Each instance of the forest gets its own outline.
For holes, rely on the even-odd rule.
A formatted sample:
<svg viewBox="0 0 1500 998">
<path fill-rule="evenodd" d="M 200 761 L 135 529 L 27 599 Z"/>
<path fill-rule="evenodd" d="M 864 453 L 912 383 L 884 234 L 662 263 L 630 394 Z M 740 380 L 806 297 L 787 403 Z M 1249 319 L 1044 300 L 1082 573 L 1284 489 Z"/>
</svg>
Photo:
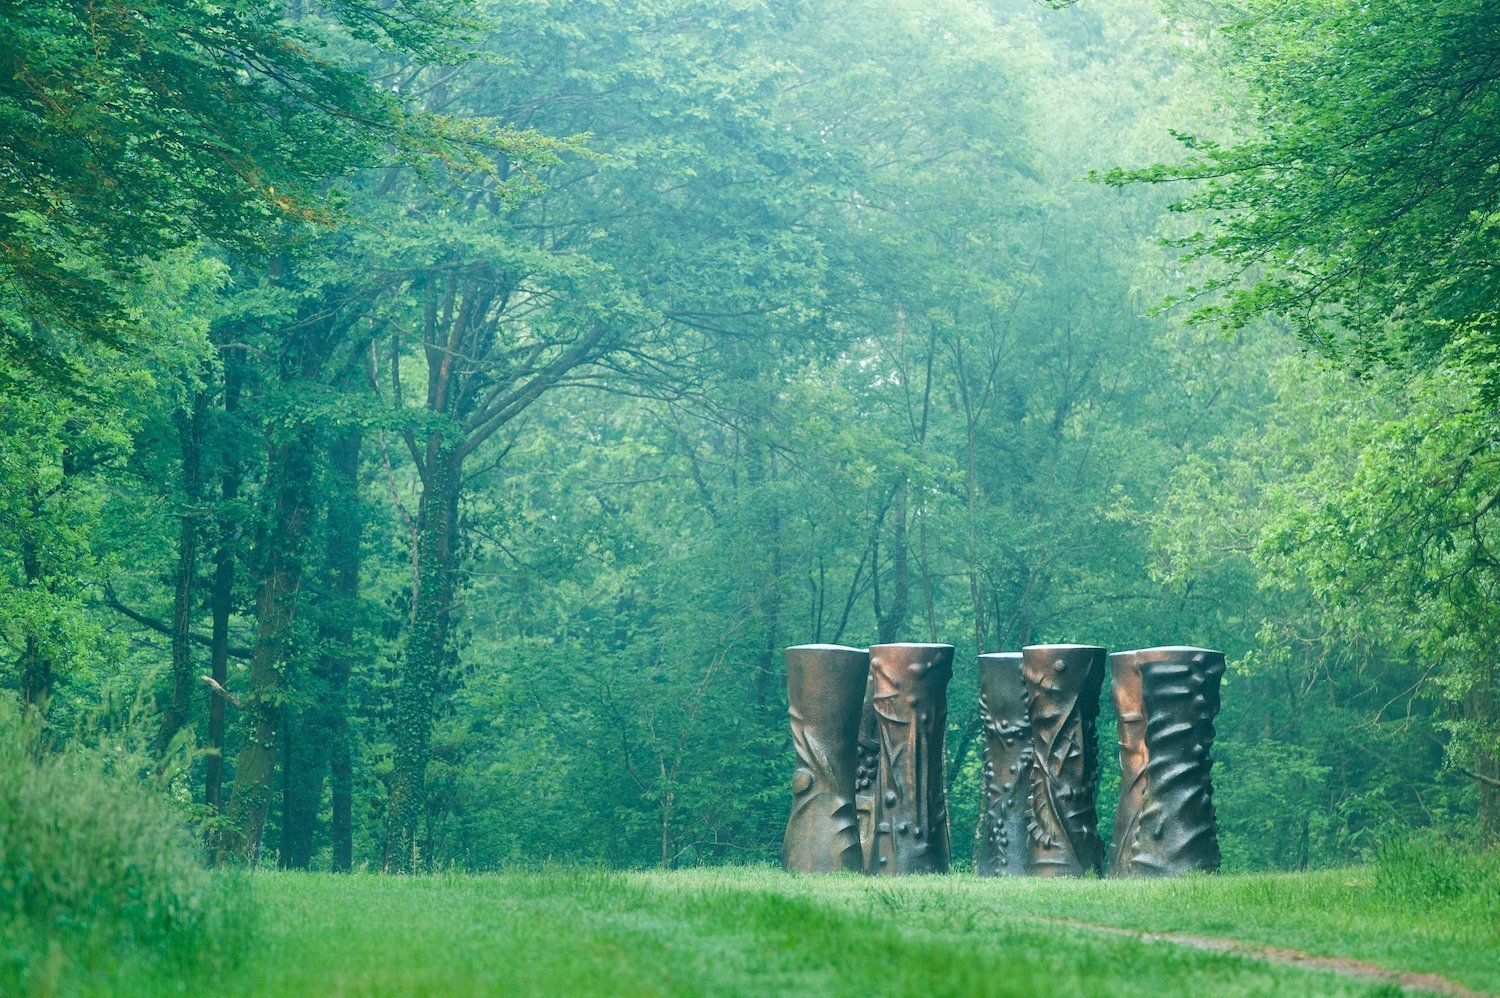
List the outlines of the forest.
<svg viewBox="0 0 1500 998">
<path fill-rule="evenodd" d="M 1338 869 L 1436 841 L 1493 856 L 1500 830 L 1500 194 L 1500 1 L 1462 0 L 847 0 L 0 0 L 0 725 L 16 748 L 0 762 L 0 885 L 22 905 L 47 847 L 26 858 L 27 811 L 76 770 L 82 823 L 142 804 L 182 838 L 202 890 L 252 890 L 245 867 L 379 874 L 574 868 L 653 870 L 770 864 L 778 857 L 792 763 L 782 649 L 800 643 L 948 642 L 956 646 L 946 756 L 955 868 L 966 869 L 982 793 L 976 655 L 1045 642 L 1208 646 L 1228 655 L 1212 774 L 1225 873 Z"/>
</svg>

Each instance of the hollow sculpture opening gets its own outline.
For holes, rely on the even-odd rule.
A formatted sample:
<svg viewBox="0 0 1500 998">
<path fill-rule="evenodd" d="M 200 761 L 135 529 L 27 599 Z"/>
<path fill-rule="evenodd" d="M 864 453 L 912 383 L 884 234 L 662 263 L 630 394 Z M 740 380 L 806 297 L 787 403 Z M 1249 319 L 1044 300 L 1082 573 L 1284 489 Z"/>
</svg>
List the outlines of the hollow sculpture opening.
<svg viewBox="0 0 1500 998">
<path fill-rule="evenodd" d="M 873 700 L 874 688 L 874 676 L 868 675 L 858 733 L 856 782 L 856 808 L 859 824 L 859 834 L 863 859 L 863 868 L 868 871 L 874 866 L 875 832 L 875 784 L 878 774 L 880 752 L 879 731 Z"/>
<path fill-rule="evenodd" d="M 1146 722 L 1139 651 L 1127 651 L 1110 654 L 1111 698 L 1116 712 L 1121 779 L 1120 794 L 1111 842 L 1109 872 L 1111 876 L 1127 876 L 1131 874 L 1131 843 L 1135 835 L 1146 800 L 1147 773 Z"/>
</svg>

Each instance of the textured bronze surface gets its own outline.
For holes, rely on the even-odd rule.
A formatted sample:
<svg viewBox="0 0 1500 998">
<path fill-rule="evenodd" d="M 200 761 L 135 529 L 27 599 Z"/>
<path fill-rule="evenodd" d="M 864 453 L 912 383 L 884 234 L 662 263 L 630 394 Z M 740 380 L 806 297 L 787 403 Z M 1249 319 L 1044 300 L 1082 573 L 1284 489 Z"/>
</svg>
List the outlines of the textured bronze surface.
<svg viewBox="0 0 1500 998">
<path fill-rule="evenodd" d="M 1098 777 L 1097 718 L 1107 651 L 1101 647 L 1077 645 L 1037 645 L 1023 648 L 1022 674 L 1026 683 L 1033 749 L 1027 871 L 1040 876 L 1077 876 L 1102 872 L 1104 845 L 1098 831 L 1095 805 Z"/>
<path fill-rule="evenodd" d="M 1026 843 L 1031 774 L 1031 731 L 1028 717 L 1026 687 L 1021 673 L 1022 653 L 1014 652 L 978 655 L 981 719 L 984 736 L 984 792 L 976 833 L 973 871 L 980 876 L 1025 875 Z"/>
<path fill-rule="evenodd" d="M 793 800 L 781 850 L 784 868 L 811 874 L 863 870 L 854 799 L 857 758 L 857 739 L 870 658 L 865 650 L 834 645 L 804 645 L 786 648 L 788 706 L 798 765 L 792 780 Z"/>
<path fill-rule="evenodd" d="M 875 821 L 875 785 L 879 763 L 879 730 L 873 701 L 874 678 L 872 673 L 867 678 L 857 744 L 856 805 L 863 869 L 870 870 L 874 863 Z"/>
<path fill-rule="evenodd" d="M 1136 829 L 1127 844 L 1129 873 L 1165 877 L 1195 870 L 1218 871 L 1221 861 L 1212 796 L 1211 749 L 1215 734 L 1214 721 L 1220 706 L 1219 686 L 1225 667 L 1224 653 L 1193 647 L 1160 647 L 1135 652 L 1141 675 L 1146 721 L 1146 797 Z"/>
<path fill-rule="evenodd" d="M 1147 776 L 1146 713 L 1143 697 L 1140 651 L 1127 651 L 1110 654 L 1109 659 L 1112 699 L 1117 717 L 1121 786 L 1112 839 L 1109 871 L 1111 876 L 1128 876 L 1132 874 L 1131 847 L 1146 801 Z"/>
<path fill-rule="evenodd" d="M 873 701 L 879 733 L 880 754 L 876 786 L 876 820 L 874 873 L 885 875 L 948 872 L 950 849 L 945 782 L 944 739 L 946 720 L 946 689 L 952 674 L 953 646 L 942 644 L 901 644 L 874 645 L 870 650 L 870 671 L 874 682 Z"/>
</svg>

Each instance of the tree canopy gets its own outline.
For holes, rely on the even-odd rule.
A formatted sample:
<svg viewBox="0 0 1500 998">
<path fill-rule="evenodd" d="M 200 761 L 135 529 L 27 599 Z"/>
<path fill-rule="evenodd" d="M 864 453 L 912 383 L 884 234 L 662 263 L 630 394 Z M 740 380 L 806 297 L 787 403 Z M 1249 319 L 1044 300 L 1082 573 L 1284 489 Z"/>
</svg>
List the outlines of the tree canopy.
<svg viewBox="0 0 1500 998">
<path fill-rule="evenodd" d="M 270 0 L 142 2 L 25 2 L 0 5 L 0 126 L 7 137 L 0 158 L 0 269 L 4 276 L 0 349 L 7 360 L 34 372 L 63 373 L 69 363 L 68 336 L 116 346 L 138 325 L 123 284 L 138 280 L 141 266 L 167 251 L 207 240 L 231 252 L 252 255 L 286 244 L 289 228 L 330 221 L 342 201 L 332 182 L 400 153 L 457 148 L 480 135 L 459 136 L 432 117 L 413 113 L 396 86 L 370 77 L 348 57 L 351 42 L 403 59 L 431 62 L 461 59 L 467 24 L 447 0 L 344 0 L 320 5 L 315 16 Z"/>
<path fill-rule="evenodd" d="M 1305 340 L 1329 351 L 1367 359 L 1419 363 L 1469 328 L 1494 329 L 1500 139 L 1491 126 L 1500 107 L 1500 72 L 1492 43 L 1500 24 L 1500 6 L 1466 2 L 1252 2 L 1216 6 L 1196 28 L 1212 38 L 1227 91 L 1243 101 L 1239 108 L 1250 137 L 1221 143 L 1198 135 L 1180 134 L 1187 159 L 1141 171 L 1115 171 L 1110 180 L 1200 180 L 1177 208 L 1211 217 L 1212 225 L 1183 241 L 1196 255 L 1220 258 L 1231 270 L 1202 289 L 1229 292 L 1206 306 L 1204 314 L 1239 326 L 1267 313 L 1287 317 Z M 1203 15 L 1206 8 L 1184 3 L 1179 9 Z"/>
</svg>

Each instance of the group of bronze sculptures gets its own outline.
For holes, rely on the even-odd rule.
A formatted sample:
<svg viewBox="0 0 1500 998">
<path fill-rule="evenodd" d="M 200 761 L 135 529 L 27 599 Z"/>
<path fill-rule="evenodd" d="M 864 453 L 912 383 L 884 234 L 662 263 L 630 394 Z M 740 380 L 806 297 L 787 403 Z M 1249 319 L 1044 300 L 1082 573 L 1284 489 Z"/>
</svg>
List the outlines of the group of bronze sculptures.
<svg viewBox="0 0 1500 998">
<path fill-rule="evenodd" d="M 1174 875 L 1194 870 L 1217 871 L 1221 863 L 1212 797 L 1211 754 L 1224 654 L 1195 647 L 1161 647 L 1108 654 L 1102 646 L 1031 645 L 1018 652 L 978 656 L 981 719 L 984 733 L 984 796 L 976 834 L 974 871 L 983 876 Z M 786 649 L 790 723 L 798 760 L 782 856 L 786 869 L 809 873 L 852 871 L 883 875 L 948 872 L 950 859 L 944 740 L 954 647 L 943 644 L 897 643 L 863 649 L 834 645 L 802 645 Z M 1100 776 L 1097 721 L 1107 661 L 1119 734 L 1121 791 L 1109 850 L 1099 831 L 1095 800 Z"/>
</svg>

